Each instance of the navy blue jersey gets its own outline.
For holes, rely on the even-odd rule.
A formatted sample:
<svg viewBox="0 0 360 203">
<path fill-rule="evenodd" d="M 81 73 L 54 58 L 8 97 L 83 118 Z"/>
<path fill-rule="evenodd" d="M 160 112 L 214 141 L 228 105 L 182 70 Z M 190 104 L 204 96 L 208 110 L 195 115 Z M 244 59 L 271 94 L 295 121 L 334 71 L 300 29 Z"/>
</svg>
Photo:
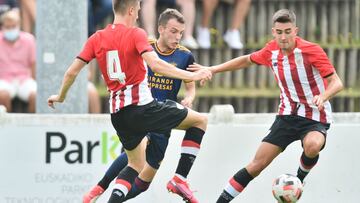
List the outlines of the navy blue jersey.
<svg viewBox="0 0 360 203">
<path fill-rule="evenodd" d="M 174 100 L 172 101 L 177 101 L 177 97 L 179 90 L 181 86 L 182 80 L 178 79 L 174 79 L 155 73 L 148 66 L 148 82 L 151 89 L 152 96 L 159 101 L 163 101 L 167 99 Z M 166 53 L 161 52 L 158 47 L 155 40 L 150 40 L 149 42 L 153 47 L 159 57 L 163 60 L 181 69 L 185 70 L 189 65 L 194 63 L 194 58 L 192 54 L 189 50 L 184 47 L 180 45 L 174 50 L 170 52 Z"/>
</svg>

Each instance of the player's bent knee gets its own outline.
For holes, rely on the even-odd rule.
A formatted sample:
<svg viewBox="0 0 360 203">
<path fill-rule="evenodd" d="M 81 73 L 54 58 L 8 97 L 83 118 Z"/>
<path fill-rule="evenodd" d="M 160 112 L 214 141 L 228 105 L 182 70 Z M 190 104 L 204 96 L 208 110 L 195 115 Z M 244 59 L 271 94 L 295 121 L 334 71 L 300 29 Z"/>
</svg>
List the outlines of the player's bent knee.
<svg viewBox="0 0 360 203">
<path fill-rule="evenodd" d="M 203 114 L 203 119 L 205 124 L 209 123 L 208 122 L 208 116 L 204 115 Z"/>
<path fill-rule="evenodd" d="M 201 113 L 201 123 L 205 125 L 206 126 L 208 122 L 208 117 L 206 115 L 202 115 Z"/>
<path fill-rule="evenodd" d="M 193 127 L 196 127 L 201 129 L 205 131 L 207 126 L 208 120 L 207 116 L 202 114 L 199 114 L 198 121 L 199 122 L 195 123 Z"/>
<path fill-rule="evenodd" d="M 307 139 L 303 144 L 304 150 L 306 155 L 310 157 L 314 157 L 314 156 L 318 155 L 318 154 L 321 150 L 322 149 L 324 144 L 325 144 L 325 141 L 321 139 Z"/>
<path fill-rule="evenodd" d="M 306 143 L 308 144 L 304 146 L 304 150 L 306 155 L 310 157 L 314 157 L 318 155 L 321 149 L 322 149 L 323 143 L 312 142 L 308 142 L 310 143 Z"/>
</svg>

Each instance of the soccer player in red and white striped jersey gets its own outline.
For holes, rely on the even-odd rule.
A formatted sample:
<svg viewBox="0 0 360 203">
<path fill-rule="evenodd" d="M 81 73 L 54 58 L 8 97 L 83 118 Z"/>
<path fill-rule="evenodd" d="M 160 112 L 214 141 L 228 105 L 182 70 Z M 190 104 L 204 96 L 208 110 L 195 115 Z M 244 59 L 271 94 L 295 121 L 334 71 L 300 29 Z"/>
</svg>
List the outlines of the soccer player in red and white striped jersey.
<svg viewBox="0 0 360 203">
<path fill-rule="evenodd" d="M 254 63 L 269 67 L 272 71 L 280 89 L 280 100 L 279 111 L 275 121 L 258 149 L 254 158 L 248 165 L 237 172 L 230 180 L 217 201 L 217 203 L 229 202 L 243 190 L 252 179 L 259 175 L 261 171 L 267 167 L 290 143 L 297 140 L 301 140 L 304 151 L 301 156 L 297 176 L 302 181 L 309 172 L 312 167 L 317 163 L 319 157 L 319 153 L 325 144 L 326 136 L 326 132 L 329 128 L 332 121 L 331 114 L 330 98 L 340 91 L 343 87 L 342 83 L 324 51 L 319 45 L 307 41 L 297 36 L 296 17 L 294 13 L 286 9 L 283 9 L 276 12 L 273 16 L 273 25 L 272 32 L 274 39 L 267 44 L 264 48 L 249 55 L 241 56 L 219 65 L 208 67 L 204 67 L 200 65 L 191 65 L 189 69 L 196 70 L 207 68 L 214 73 L 229 71 L 250 67 Z"/>
<path fill-rule="evenodd" d="M 207 124 L 206 116 L 178 104 L 173 105 L 168 102 L 158 102 L 153 99 L 147 82 L 147 71 L 145 63 L 156 73 L 166 76 L 187 81 L 206 80 L 211 79 L 212 74 L 210 70 L 201 70 L 194 72 L 182 70 L 160 59 L 148 42 L 145 31 L 135 26 L 140 8 L 140 0 L 113 0 L 114 22 L 104 29 L 97 32 L 88 39 L 83 50 L 70 66 L 66 72 L 58 95 L 53 95 L 48 98 L 48 105 L 54 108 L 54 103 L 63 102 L 69 89 L 80 71 L 90 60 L 97 58 L 103 77 L 110 92 L 110 106 L 111 120 L 128 157 L 128 164 L 118 175 L 109 203 L 123 202 L 135 179 L 142 170 L 147 168 L 145 153 L 147 142 L 146 135 L 150 132 L 164 134 L 175 128 L 184 130 L 193 139 L 200 140 L 205 132 Z M 184 175 L 189 172 L 193 162 L 193 157 L 180 158 L 179 165 L 184 166 Z M 186 200 L 195 199 L 192 194 Z M 182 179 L 181 184 L 186 181 Z"/>
<path fill-rule="evenodd" d="M 149 39 L 150 44 L 161 59 L 171 64 L 176 64 L 177 68 L 186 69 L 189 64 L 193 64 L 194 58 L 191 52 L 187 49 L 179 44 L 185 29 L 185 20 L 183 15 L 177 10 L 168 8 L 159 15 L 158 25 L 159 39 Z M 202 142 L 202 136 L 197 134 L 197 132 L 187 130 L 181 145 L 181 157 L 178 163 L 174 177 L 168 182 L 167 187 L 168 191 L 178 194 L 190 203 L 194 203 L 198 201 L 186 182 L 189 173 L 193 162 L 196 158 Z M 163 160 L 170 136 L 170 131 L 166 134 L 150 133 L 147 136 L 149 140 L 146 151 L 146 160 L 148 167 L 144 168 L 135 180 L 125 199 L 128 200 L 136 197 L 140 194 L 148 189 Z M 170 103 L 167 100 L 177 101 L 177 97 L 182 81 L 177 79 L 168 78 L 164 76 L 152 72 L 151 69 L 148 69 L 148 79 L 152 94 L 155 100 Z M 127 165 L 127 157 L 126 153 L 122 153 L 119 157 L 115 159 L 100 181 L 88 192 L 84 195 L 82 203 L 93 203 L 103 194 L 110 184 L 117 176 L 120 171 Z M 195 82 L 184 83 L 186 96 L 180 103 L 186 107 L 191 108 L 195 95 Z M 161 85 L 168 85 L 169 88 L 162 88 Z M 193 139 L 195 135 L 198 139 Z M 162 81 L 165 77 L 166 81 Z M 167 82 L 169 80 L 172 82 Z"/>
</svg>

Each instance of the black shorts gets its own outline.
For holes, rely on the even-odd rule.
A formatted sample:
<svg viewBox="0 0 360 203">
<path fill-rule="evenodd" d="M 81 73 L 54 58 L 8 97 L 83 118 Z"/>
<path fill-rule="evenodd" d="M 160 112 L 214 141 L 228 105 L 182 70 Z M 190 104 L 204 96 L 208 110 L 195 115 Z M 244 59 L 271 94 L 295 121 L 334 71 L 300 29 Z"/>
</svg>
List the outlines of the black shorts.
<svg viewBox="0 0 360 203">
<path fill-rule="evenodd" d="M 313 131 L 317 131 L 322 133 L 326 140 L 327 131 L 330 127 L 330 124 L 326 124 L 299 116 L 295 115 L 277 115 L 275 120 L 270 129 L 268 134 L 263 140 L 263 142 L 267 142 L 276 145 L 285 150 L 288 145 L 297 140 L 303 141 L 304 138 L 307 133 Z M 326 145 L 324 144 L 323 148 Z"/>
<path fill-rule="evenodd" d="M 148 133 L 151 132 L 162 134 L 166 134 L 174 128 L 178 126 L 186 117 L 188 113 L 188 109 L 175 102 L 170 100 L 166 100 L 165 102 L 159 102 L 154 100 L 150 103 L 142 106 L 136 106 L 132 105 L 125 107 L 119 111 L 115 113 L 111 114 L 111 120 L 114 127 L 124 148 L 127 150 L 131 150 L 135 148 Z"/>
</svg>

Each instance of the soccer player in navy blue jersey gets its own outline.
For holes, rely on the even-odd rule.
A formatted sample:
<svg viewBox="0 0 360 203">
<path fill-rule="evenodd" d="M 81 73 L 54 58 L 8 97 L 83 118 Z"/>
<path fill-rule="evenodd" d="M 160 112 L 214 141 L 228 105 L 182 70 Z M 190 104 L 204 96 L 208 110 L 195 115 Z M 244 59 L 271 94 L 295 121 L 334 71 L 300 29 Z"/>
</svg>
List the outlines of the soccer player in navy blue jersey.
<svg viewBox="0 0 360 203">
<path fill-rule="evenodd" d="M 194 58 L 191 52 L 186 48 L 178 44 L 185 28 L 183 16 L 175 9 L 166 9 L 160 16 L 158 30 L 160 35 L 158 39 L 149 39 L 150 44 L 161 59 L 176 66 L 177 68 L 185 70 L 189 65 L 194 63 Z M 133 198 L 147 190 L 163 159 L 170 135 L 170 130 L 167 134 L 149 133 L 147 137 L 149 141 L 146 152 L 146 160 L 148 167 L 145 167 L 144 173 L 140 173 L 133 184 L 125 200 Z M 201 137 L 197 140 L 185 135 L 182 144 L 182 154 L 174 178 L 168 183 L 167 188 L 170 191 L 178 194 L 184 198 L 189 202 L 197 202 L 191 191 L 185 181 L 192 165 L 186 160 L 195 158 L 200 146 Z M 181 85 L 183 81 L 179 79 L 175 79 L 164 76 L 154 72 L 148 67 L 148 81 L 153 97 L 160 102 L 169 102 L 169 100 L 176 101 Z M 122 153 L 112 164 L 98 184 L 89 191 L 83 198 L 84 203 L 95 202 L 98 197 L 107 189 L 110 183 L 127 164 L 127 157 L 126 153 Z M 195 82 L 184 82 L 185 86 L 185 96 L 181 103 L 185 107 L 191 108 L 195 95 Z M 190 191 L 187 196 L 179 191 Z M 177 105 L 174 101 L 172 105 Z"/>
</svg>

